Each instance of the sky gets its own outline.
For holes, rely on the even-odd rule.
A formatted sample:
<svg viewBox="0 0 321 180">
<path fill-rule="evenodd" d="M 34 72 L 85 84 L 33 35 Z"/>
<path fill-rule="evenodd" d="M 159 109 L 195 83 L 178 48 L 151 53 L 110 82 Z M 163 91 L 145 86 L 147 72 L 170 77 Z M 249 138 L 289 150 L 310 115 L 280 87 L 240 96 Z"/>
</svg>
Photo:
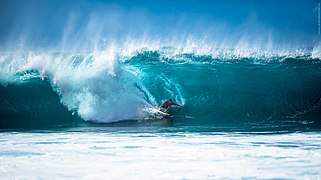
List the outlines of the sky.
<svg viewBox="0 0 321 180">
<path fill-rule="evenodd" d="M 221 0 L 164 0 L 160 1 L 152 0 L 70 0 L 66 1 L 60 0 L 0 0 L 0 49 L 11 48 L 18 46 L 34 48 L 51 48 L 75 46 L 86 43 L 86 48 L 91 48 L 97 44 L 129 40 L 152 41 L 160 41 L 164 46 L 174 41 L 178 42 L 190 39 L 200 42 L 227 44 L 235 44 L 243 40 L 249 42 L 262 43 L 273 39 L 272 44 L 297 44 L 307 46 L 313 46 L 321 40 L 318 31 L 318 0 L 285 0 L 281 1 L 273 0 L 264 0 L 258 1 L 244 0 L 240 1 L 236 0 L 225 1 Z"/>
</svg>

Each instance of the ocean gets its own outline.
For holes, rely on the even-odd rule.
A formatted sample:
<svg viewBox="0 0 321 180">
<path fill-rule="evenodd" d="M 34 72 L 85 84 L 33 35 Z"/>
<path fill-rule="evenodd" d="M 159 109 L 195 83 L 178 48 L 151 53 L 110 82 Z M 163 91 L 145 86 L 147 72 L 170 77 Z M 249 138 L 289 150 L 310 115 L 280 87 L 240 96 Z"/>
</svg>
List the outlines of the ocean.
<svg viewBox="0 0 321 180">
<path fill-rule="evenodd" d="M 320 36 L 317 32 L 317 16 L 320 11 L 320 3 L 313 1 L 228 1 L 198 1 L 190 0 L 183 3 L 179 1 L 76 1 L 7 1 L 3 0 L 0 14 L 0 179 L 321 179 L 321 45 Z M 164 116 L 152 110 L 168 99 L 183 106 L 174 115 Z"/>
<path fill-rule="evenodd" d="M 252 55 L 248 57 L 239 57 L 234 54 L 202 55 L 179 53 L 173 48 L 168 47 L 153 51 L 142 50 L 138 52 L 134 52 L 132 56 L 125 57 L 120 54 L 114 55 L 114 59 L 108 60 L 110 54 L 98 53 L 78 54 L 44 53 L 8 54 L 1 57 L 2 72 L 1 99 L 1 125 L 2 129 L 19 128 L 36 128 L 76 126 L 84 124 L 101 123 L 109 123 L 119 125 L 140 123 L 147 124 L 151 121 L 162 119 L 162 117 L 155 117 L 153 113 L 148 111 L 148 108 L 154 107 L 170 98 L 175 102 L 184 106 L 180 112 L 172 117 L 167 117 L 171 126 L 177 126 L 196 127 L 219 131 L 229 130 L 234 131 L 311 131 L 320 129 L 321 79 L 321 62 L 319 58 L 314 58 L 308 54 L 293 56 L 291 54 L 282 56 Z"/>
<path fill-rule="evenodd" d="M 131 57 L 115 56 L 118 60 L 111 62 L 102 61 L 103 54 L 67 54 L 55 53 L 51 54 L 35 53 L 2 55 L 1 62 L 4 74 L 0 88 L 1 101 L 1 149 L 0 153 L 2 178 L 9 179 L 39 179 L 55 178 L 70 179 L 102 179 L 106 178 L 117 179 L 127 178 L 132 179 L 218 179 L 225 178 L 240 179 L 319 179 L 321 170 L 321 150 L 320 146 L 321 112 L 321 60 L 310 55 L 293 56 L 266 56 L 241 57 L 233 55 L 203 55 L 176 53 L 175 49 L 167 47 L 156 51 L 143 50 L 135 53 Z M 156 106 L 168 98 L 184 106 L 175 116 L 157 116 L 146 109 Z"/>
</svg>

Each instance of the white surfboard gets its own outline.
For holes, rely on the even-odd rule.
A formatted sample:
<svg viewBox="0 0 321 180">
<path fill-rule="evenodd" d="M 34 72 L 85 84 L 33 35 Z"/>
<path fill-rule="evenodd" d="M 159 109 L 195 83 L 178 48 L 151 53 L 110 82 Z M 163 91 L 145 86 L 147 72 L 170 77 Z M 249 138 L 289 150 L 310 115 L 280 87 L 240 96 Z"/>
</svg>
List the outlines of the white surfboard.
<svg viewBox="0 0 321 180">
<path fill-rule="evenodd" d="M 163 108 L 154 107 L 145 109 L 150 113 L 154 115 L 159 117 L 172 116 L 176 114 L 180 111 L 181 107 L 173 106 L 166 112 L 163 112 L 166 110 Z"/>
<path fill-rule="evenodd" d="M 161 110 L 160 108 L 156 107 L 150 107 L 152 108 L 147 108 L 146 111 L 150 114 L 154 116 L 162 117 L 166 116 L 170 116 L 171 115 L 162 111 Z"/>
<path fill-rule="evenodd" d="M 155 108 L 155 113 L 157 113 L 164 116 L 169 116 L 172 114 L 166 113 L 157 108 L 156 110 Z"/>
</svg>

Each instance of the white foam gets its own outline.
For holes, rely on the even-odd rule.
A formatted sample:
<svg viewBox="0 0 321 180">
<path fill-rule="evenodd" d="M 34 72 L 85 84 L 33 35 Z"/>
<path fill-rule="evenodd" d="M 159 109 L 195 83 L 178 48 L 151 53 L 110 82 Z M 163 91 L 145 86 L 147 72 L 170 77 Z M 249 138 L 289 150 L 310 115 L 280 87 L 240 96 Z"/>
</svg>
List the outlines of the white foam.
<svg viewBox="0 0 321 180">
<path fill-rule="evenodd" d="M 229 134 L 219 133 L 215 134 L 181 133 L 110 133 L 86 132 L 35 133 L 1 133 L 0 150 L 1 165 L 0 169 L 1 179 L 50 179 L 54 177 L 60 179 L 176 179 L 318 179 L 321 175 L 321 153 L 320 144 L 321 138 L 319 133 L 278 134 L 274 135 Z"/>
<path fill-rule="evenodd" d="M 19 79 L 14 78 L 16 73 L 28 70 L 34 70 L 38 71 L 41 77 L 47 77 L 51 82 L 53 87 L 61 97 L 61 101 L 69 110 L 78 112 L 81 117 L 86 120 L 92 120 L 102 122 L 108 122 L 129 119 L 139 118 L 139 112 L 142 106 L 152 106 L 151 102 L 145 99 L 153 99 L 152 95 L 143 86 L 138 77 L 126 68 L 118 65 L 115 59 L 115 50 L 112 48 L 107 51 L 94 53 L 82 54 L 64 54 L 56 53 L 52 54 L 28 52 L 20 55 L 15 54 L 1 57 L 1 82 L 14 82 L 18 80 L 26 80 L 27 76 Z M 152 97 L 145 97 L 146 94 Z M 137 85 L 142 87 L 137 89 Z M 143 93 L 140 91 L 147 91 Z"/>
<path fill-rule="evenodd" d="M 321 59 L 321 42 L 319 42 L 318 45 L 313 48 L 312 54 L 312 58 L 317 58 Z"/>
</svg>

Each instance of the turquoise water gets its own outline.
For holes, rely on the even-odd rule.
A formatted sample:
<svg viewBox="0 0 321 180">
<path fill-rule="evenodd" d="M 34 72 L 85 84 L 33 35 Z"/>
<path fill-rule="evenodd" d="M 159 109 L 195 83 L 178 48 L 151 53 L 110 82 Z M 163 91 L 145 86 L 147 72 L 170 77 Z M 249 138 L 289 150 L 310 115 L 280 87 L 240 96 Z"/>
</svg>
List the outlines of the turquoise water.
<svg viewBox="0 0 321 180">
<path fill-rule="evenodd" d="M 0 142 L 1 178 L 6 179 L 52 178 L 65 179 L 224 179 L 317 179 L 321 177 L 320 118 L 321 67 L 320 60 L 308 54 L 294 57 L 291 55 L 236 57 L 232 54 L 225 56 L 187 54 L 174 54 L 172 49 L 164 48 L 157 51 L 138 51 L 130 56 L 118 55 L 109 60 L 104 53 L 77 54 L 61 53 L 42 53 L 2 54 L 1 61 L 2 73 L 0 91 L 0 123 L 1 127 Z M 155 116 L 149 109 L 169 98 L 184 106 L 179 113 L 171 117 Z"/>
<path fill-rule="evenodd" d="M 98 123 L 104 126 L 148 126 L 163 117 L 157 117 L 147 109 L 154 107 L 170 98 L 174 101 L 184 106 L 178 114 L 172 117 L 164 117 L 169 121 L 168 126 L 197 127 L 217 131 L 309 131 L 320 130 L 321 94 L 321 61 L 305 51 L 303 55 L 251 55 L 247 57 L 239 57 L 234 54 L 216 55 L 177 54 L 177 49 L 168 47 L 153 51 L 135 51 L 130 57 L 117 54 L 110 58 L 106 52 L 80 54 L 60 53 L 36 53 L 32 52 L 19 54 L 4 53 L 1 58 L 2 76 L 0 90 L 0 110 L 1 115 L 0 122 L 2 129 L 19 128 L 44 128 L 90 126 Z"/>
<path fill-rule="evenodd" d="M 321 36 L 318 28 L 320 17 L 320 3 L 314 0 L 253 1 L 177 0 L 148 1 L 140 0 L 81 0 L 73 1 L 31 0 L 1 0 L 0 17 L 0 179 L 321 179 Z M 154 107 L 169 99 L 183 106 L 176 115 L 164 117 L 152 111 Z"/>
</svg>

